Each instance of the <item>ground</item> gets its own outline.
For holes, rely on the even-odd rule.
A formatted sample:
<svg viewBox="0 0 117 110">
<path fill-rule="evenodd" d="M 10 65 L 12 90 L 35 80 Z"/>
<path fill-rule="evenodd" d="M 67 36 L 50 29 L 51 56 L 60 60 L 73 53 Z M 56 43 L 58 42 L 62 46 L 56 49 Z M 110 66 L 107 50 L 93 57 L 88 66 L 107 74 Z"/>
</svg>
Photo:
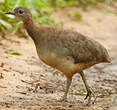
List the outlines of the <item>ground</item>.
<svg viewBox="0 0 117 110">
<path fill-rule="evenodd" d="M 69 28 L 77 31 L 96 40 L 101 43 L 105 47 L 106 47 L 112 59 L 112 64 L 99 64 L 94 66 L 89 69 L 85 70 L 85 73 L 88 83 L 93 89 L 95 93 L 98 97 L 95 103 L 89 106 L 85 106 L 84 98 L 86 93 L 86 91 L 80 76 L 77 74 L 73 77 L 73 81 L 70 89 L 67 102 L 58 102 L 64 92 L 65 86 L 65 77 L 58 71 L 46 65 L 40 61 L 36 53 L 35 47 L 33 41 L 29 38 L 27 39 L 13 35 L 9 35 L 7 40 L 1 38 L 0 41 L 0 110 L 117 110 L 117 57 L 116 59 L 117 53 L 117 16 L 112 14 L 106 13 L 101 12 L 103 11 L 95 10 L 91 10 L 87 12 L 83 12 L 83 20 L 84 21 L 80 22 L 73 20 L 70 14 L 75 9 L 65 8 L 64 10 L 58 11 L 53 15 L 56 23 L 64 22 L 64 28 Z M 7 50 L 12 49 L 16 51 L 21 53 L 22 55 L 18 56 L 9 54 Z M 36 92 L 34 92 L 37 83 L 42 83 L 42 88 L 38 88 Z"/>
</svg>

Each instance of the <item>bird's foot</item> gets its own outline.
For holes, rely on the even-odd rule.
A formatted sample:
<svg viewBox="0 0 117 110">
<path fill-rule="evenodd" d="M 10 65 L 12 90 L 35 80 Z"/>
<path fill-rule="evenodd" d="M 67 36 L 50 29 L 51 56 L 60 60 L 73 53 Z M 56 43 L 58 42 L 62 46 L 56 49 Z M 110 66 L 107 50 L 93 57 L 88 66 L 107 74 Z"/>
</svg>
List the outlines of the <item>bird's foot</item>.
<svg viewBox="0 0 117 110">
<path fill-rule="evenodd" d="M 94 97 L 94 101 L 91 103 L 94 104 L 95 102 L 97 97 L 96 96 L 93 90 L 91 89 L 93 88 L 89 88 L 87 92 L 87 94 L 85 98 L 84 99 L 85 101 L 88 97 L 88 103 L 87 101 L 86 105 L 90 105 L 91 101 L 91 97 L 93 97 L 91 95 L 95 96 Z"/>
</svg>

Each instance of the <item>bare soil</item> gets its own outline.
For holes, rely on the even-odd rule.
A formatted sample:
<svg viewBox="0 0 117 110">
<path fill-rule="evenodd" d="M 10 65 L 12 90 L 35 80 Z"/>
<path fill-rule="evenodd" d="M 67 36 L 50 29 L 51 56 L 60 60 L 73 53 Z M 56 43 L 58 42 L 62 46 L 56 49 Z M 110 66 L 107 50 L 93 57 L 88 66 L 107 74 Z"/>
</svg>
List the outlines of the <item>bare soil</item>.
<svg viewBox="0 0 117 110">
<path fill-rule="evenodd" d="M 95 103 L 89 106 L 85 106 L 84 98 L 86 93 L 85 88 L 80 76 L 78 74 L 74 75 L 72 85 L 69 93 L 67 102 L 58 102 L 64 92 L 65 86 L 65 77 L 58 71 L 46 65 L 40 61 L 36 53 L 35 47 L 33 42 L 30 38 L 26 39 L 25 38 L 12 35 L 9 35 L 7 40 L 1 38 L 0 41 L 0 110 L 117 110 L 117 52 L 117 16 L 112 14 L 107 14 L 102 12 L 98 10 L 92 10 L 87 12 L 83 12 L 83 21 L 79 22 L 72 19 L 71 14 L 75 9 L 65 8 L 64 10 L 58 11 L 53 15 L 56 23 L 64 22 L 64 28 L 69 28 L 75 30 L 100 42 L 104 46 L 106 47 L 112 59 L 112 64 L 99 64 L 94 66 L 89 69 L 85 70 L 85 74 L 88 82 L 95 92 L 98 97 Z M 13 55 L 9 54 L 7 50 L 12 49 L 22 54 L 21 56 Z M 36 92 L 34 92 L 37 83 L 42 83 L 42 88 L 38 88 Z"/>
</svg>

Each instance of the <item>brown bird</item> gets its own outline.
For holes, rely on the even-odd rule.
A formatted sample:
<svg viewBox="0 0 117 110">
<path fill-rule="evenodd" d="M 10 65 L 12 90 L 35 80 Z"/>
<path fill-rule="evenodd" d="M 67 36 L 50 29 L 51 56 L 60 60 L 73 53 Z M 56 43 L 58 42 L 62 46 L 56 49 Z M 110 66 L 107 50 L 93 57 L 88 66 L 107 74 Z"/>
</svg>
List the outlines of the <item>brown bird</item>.
<svg viewBox="0 0 117 110">
<path fill-rule="evenodd" d="M 67 79 L 67 83 L 66 88 L 62 101 L 66 100 L 67 98 L 68 91 L 72 81 L 72 76 L 77 73 L 79 73 L 81 76 L 86 88 L 87 92 L 85 99 L 89 98 L 88 103 L 89 104 L 90 103 L 92 91 L 87 82 L 85 78 L 83 70 L 84 70 L 96 64 L 104 62 L 111 62 L 111 60 L 106 49 L 100 44 L 96 41 L 75 31 L 62 29 L 58 28 L 41 26 L 36 26 L 33 21 L 31 12 L 26 8 L 24 7 L 17 7 L 19 8 L 15 8 L 14 11 L 9 11 L 5 13 L 14 15 L 18 17 L 22 20 L 27 31 L 30 36 L 34 42 L 36 47 L 37 53 L 40 59 L 46 64 L 52 67 L 57 69 L 63 73 L 66 77 Z"/>
</svg>

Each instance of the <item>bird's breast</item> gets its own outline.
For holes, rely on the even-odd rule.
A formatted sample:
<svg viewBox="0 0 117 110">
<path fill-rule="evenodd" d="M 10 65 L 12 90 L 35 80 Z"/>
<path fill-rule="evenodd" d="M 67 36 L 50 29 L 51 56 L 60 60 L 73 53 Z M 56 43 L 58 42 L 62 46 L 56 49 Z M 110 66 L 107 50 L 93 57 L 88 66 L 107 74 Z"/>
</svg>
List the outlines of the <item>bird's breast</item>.
<svg viewBox="0 0 117 110">
<path fill-rule="evenodd" d="M 46 64 L 52 67 L 57 69 L 67 76 L 68 77 L 70 77 L 74 74 L 78 72 L 78 70 L 80 70 L 78 66 L 75 64 L 74 63 L 74 59 L 65 55 L 65 56 L 60 55 L 60 56 L 57 54 L 53 52 L 45 51 L 47 52 L 42 51 L 44 52 L 38 52 L 38 55 L 41 60 Z"/>
</svg>

